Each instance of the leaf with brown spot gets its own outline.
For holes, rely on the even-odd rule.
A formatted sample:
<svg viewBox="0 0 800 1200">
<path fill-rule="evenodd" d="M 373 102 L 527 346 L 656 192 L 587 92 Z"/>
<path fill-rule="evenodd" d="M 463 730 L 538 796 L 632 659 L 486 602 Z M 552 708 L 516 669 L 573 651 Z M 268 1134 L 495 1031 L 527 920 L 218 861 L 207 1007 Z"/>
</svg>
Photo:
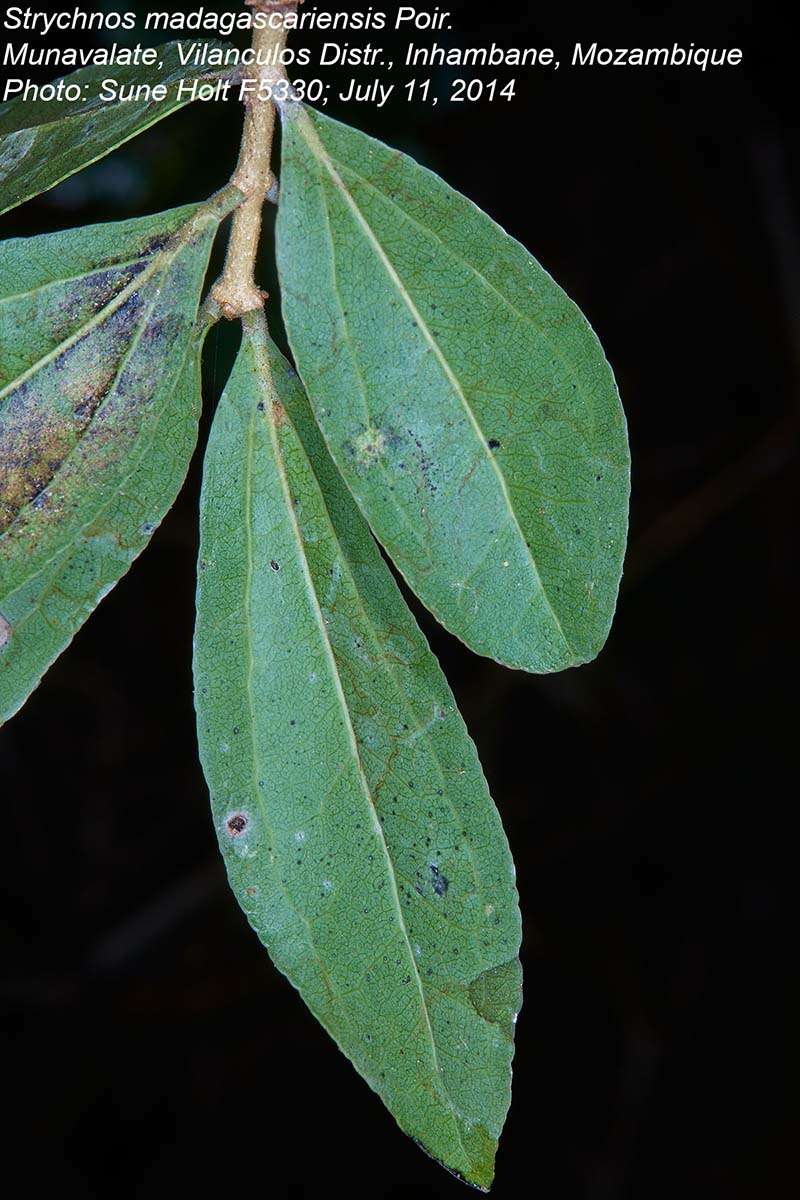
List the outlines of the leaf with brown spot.
<svg viewBox="0 0 800 1200">
<path fill-rule="evenodd" d="M 103 596 L 114 586 L 146 544 L 178 493 L 195 445 L 200 404 L 198 305 L 214 234 L 239 194 L 225 192 L 208 202 L 141 219 L 0 243 L 0 605 L 6 636 L 0 639 L 0 723 L 15 713 Z"/>
<path fill-rule="evenodd" d="M 261 315 L 248 317 L 242 348 L 214 418 L 204 465 L 194 667 L 199 746 L 232 890 L 276 964 L 298 988 L 309 1007 L 410 1136 L 447 1167 L 482 1190 L 491 1186 L 496 1148 L 510 1100 L 514 1023 L 521 1001 L 520 920 L 510 851 L 472 744 L 449 687 L 326 449 L 299 383 L 267 336 Z"/>
</svg>

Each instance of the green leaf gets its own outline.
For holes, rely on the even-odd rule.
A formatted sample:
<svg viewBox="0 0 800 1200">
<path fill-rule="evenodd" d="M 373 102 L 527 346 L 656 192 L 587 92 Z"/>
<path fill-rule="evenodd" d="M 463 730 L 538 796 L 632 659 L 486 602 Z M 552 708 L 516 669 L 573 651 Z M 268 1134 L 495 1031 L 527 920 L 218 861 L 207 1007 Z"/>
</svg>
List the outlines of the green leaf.
<svg viewBox="0 0 800 1200">
<path fill-rule="evenodd" d="M 137 66 L 115 67 L 111 73 L 120 87 L 165 85 L 169 91 L 165 100 L 149 100 L 143 96 L 124 101 L 103 101 L 99 95 L 102 81 L 109 76 L 109 67 L 86 67 L 65 77 L 69 85 L 78 85 L 84 95 L 77 101 L 46 101 L 18 98 L 0 106 L 0 214 L 52 187 L 106 155 L 122 144 L 190 102 L 188 98 L 177 99 L 180 80 L 217 79 L 227 72 L 181 66 L 177 47 L 188 43 L 169 43 L 162 48 L 162 68 Z"/>
<path fill-rule="evenodd" d="M 350 496 L 329 459 L 298 384 L 266 336 L 260 317 L 252 321 L 213 424 L 204 472 L 194 682 L 201 756 L 212 797 L 214 819 L 233 891 L 274 961 L 407 1132 L 448 1168 L 483 1189 L 491 1183 L 496 1146 L 509 1103 L 514 1020 L 520 1004 L 519 917 L 511 856 L 475 752 L 449 688 Z"/>
<path fill-rule="evenodd" d="M 406 156 L 315 112 L 293 105 L 286 108 L 277 242 L 285 319 L 295 359 L 333 457 L 380 541 L 421 599 L 445 626 L 478 652 L 527 671 L 551 671 L 588 661 L 601 650 L 613 618 L 627 532 L 629 465 L 625 421 L 614 380 L 596 337 L 579 310 L 531 256 L 474 205 Z M 509 164 L 509 186 L 517 186 Z"/>
<path fill-rule="evenodd" d="M 194 323 L 211 245 L 220 220 L 234 199 L 223 193 L 212 202 L 141 219 L 0 243 L 0 723 L 17 711 L 86 618 L 139 554 L 175 498 L 184 479 L 196 439 L 200 399 L 198 338 Z"/>
</svg>

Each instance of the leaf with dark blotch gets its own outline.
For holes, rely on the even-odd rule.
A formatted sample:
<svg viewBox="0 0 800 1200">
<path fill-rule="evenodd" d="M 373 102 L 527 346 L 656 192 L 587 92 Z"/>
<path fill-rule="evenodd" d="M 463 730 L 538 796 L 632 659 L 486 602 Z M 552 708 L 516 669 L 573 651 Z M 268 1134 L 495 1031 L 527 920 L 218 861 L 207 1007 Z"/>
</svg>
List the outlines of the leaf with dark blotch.
<svg viewBox="0 0 800 1200">
<path fill-rule="evenodd" d="M 19 708 L 89 614 L 145 546 L 181 487 L 195 443 L 200 403 L 199 341 L 194 322 L 211 246 L 218 224 L 239 194 L 221 194 L 211 202 L 137 220 L 0 243 L 0 645 L 0 723 Z"/>
<path fill-rule="evenodd" d="M 233 891 L 275 962 L 406 1131 L 448 1168 L 482 1189 L 491 1183 L 496 1146 L 508 1107 L 514 1024 L 520 1004 L 520 926 L 512 860 L 474 749 L 445 680 L 327 452 L 297 381 L 269 341 L 260 317 L 250 318 L 240 355 L 215 416 L 204 469 L 195 651 L 195 688 L 201 756 L 212 797 L 214 819 Z"/>
<path fill-rule="evenodd" d="M 590 660 L 603 646 L 613 617 L 627 533 L 629 465 L 625 420 L 611 370 L 593 331 L 577 308 L 528 252 L 464 197 L 408 157 L 315 112 L 291 104 L 285 111 L 278 241 L 284 312 L 292 350 L 332 455 L 376 534 L 418 595 L 444 625 L 476 651 L 530 671 L 552 671 Z"/>
<path fill-rule="evenodd" d="M 181 80 L 217 79 L 229 69 L 217 71 L 181 65 L 177 42 L 161 47 L 162 70 L 155 66 L 85 67 L 65 77 L 68 84 L 81 87 L 82 99 L 75 101 L 53 101 L 14 99 L 0 106 L 0 214 L 50 188 L 99 159 L 189 102 L 189 97 L 177 98 Z M 124 89 L 141 85 L 164 85 L 168 88 L 166 99 L 133 98 L 123 101 L 105 101 L 100 98 L 101 81 L 110 76 Z"/>
</svg>

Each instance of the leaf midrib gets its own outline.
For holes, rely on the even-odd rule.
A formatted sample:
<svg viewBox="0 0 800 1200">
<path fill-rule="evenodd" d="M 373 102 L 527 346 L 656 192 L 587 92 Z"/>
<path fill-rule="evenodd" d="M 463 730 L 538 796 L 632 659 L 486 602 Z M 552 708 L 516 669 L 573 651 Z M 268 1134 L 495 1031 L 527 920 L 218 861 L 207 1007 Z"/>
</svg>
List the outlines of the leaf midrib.
<svg viewBox="0 0 800 1200">
<path fill-rule="evenodd" d="M 252 585 L 255 557 L 253 547 L 252 512 L 252 484 L 255 443 L 254 430 L 255 416 L 249 413 L 246 423 L 244 520 L 245 538 L 245 576 L 242 605 L 245 620 L 247 656 L 245 688 L 251 733 L 251 791 L 259 808 L 274 845 L 275 836 L 266 803 L 258 786 L 261 771 L 253 681 L 255 666 L 255 656 L 253 646 Z M 341 1012 L 343 1008 L 335 992 L 323 959 L 316 946 L 309 921 L 294 903 L 282 879 L 279 884 L 287 903 L 306 929 L 309 945 L 318 963 L 327 985 Z"/>
<path fill-rule="evenodd" d="M 303 575 L 305 587 L 320 634 L 350 744 L 351 752 L 357 769 L 359 784 L 372 816 L 373 828 L 378 837 L 386 864 L 398 925 L 402 933 L 418 991 L 435 1072 L 439 1079 L 460 1147 L 467 1163 L 471 1162 L 470 1156 L 462 1140 L 458 1113 L 453 1103 L 443 1077 L 424 988 L 402 911 L 394 866 L 362 763 L 356 737 L 336 660 L 311 574 L 294 508 L 278 437 L 272 402 L 265 387 L 267 422 L 275 460 Z M 263 347 L 258 346 L 262 358 L 260 380 L 264 371 L 269 369 Z"/>
<path fill-rule="evenodd" d="M 310 119 L 304 110 L 300 110 L 295 119 L 312 154 L 324 167 L 336 188 L 340 191 L 357 222 L 365 232 L 378 260 L 384 268 L 399 295 L 440 364 L 446 379 L 459 399 L 477 438 L 496 477 L 512 522 L 531 567 L 532 573 L 556 630 L 573 661 L 578 661 L 579 657 L 567 638 L 557 614 L 551 602 L 530 547 L 525 538 L 511 500 L 506 481 L 489 449 L 486 439 L 461 385 L 438 343 L 405 287 L 393 264 L 369 223 L 336 169 Z"/>
<path fill-rule="evenodd" d="M 95 265 L 74 275 L 56 278 L 37 285 L 24 292 L 0 294 L 0 310 L 4 305 L 13 304 L 22 300 L 27 300 L 61 286 L 79 282 L 89 278 L 93 275 L 117 271 L 121 272 L 140 263 L 144 257 L 140 254 L 132 259 L 110 263 L 106 265 Z"/>
<path fill-rule="evenodd" d="M 339 538 L 329 506 L 323 485 L 316 472 L 299 433 L 298 437 L 304 457 L 319 488 L 329 532 L 341 552 L 344 565 L 359 612 L 367 629 L 372 647 L 379 655 L 405 713 L 409 718 L 419 736 L 424 736 L 425 729 L 405 690 L 401 685 L 396 669 L 390 657 L 385 655 L 374 623 L 363 601 L 361 589 L 356 581 L 349 554 Z M 461 830 L 462 839 L 468 847 L 473 876 L 478 894 L 484 895 L 483 883 L 478 870 L 471 841 L 465 830 L 463 822 L 450 796 L 444 766 L 434 740 L 429 738 L 426 743 L 438 774 L 438 778 L 455 822 Z M 442 697 L 427 689 L 427 699 L 434 706 L 442 703 Z M 481 782 L 488 791 L 485 779 L 481 770 Z M 372 542 L 372 536 L 367 530 L 366 535 Z M 423 638 L 421 631 L 417 629 L 418 637 Z"/>
<path fill-rule="evenodd" d="M 158 428 L 168 407 L 168 402 L 164 403 L 152 427 L 152 433 L 138 454 L 136 448 L 141 439 L 137 438 L 131 448 L 131 462 L 130 469 L 119 481 L 111 495 L 92 511 L 90 518 L 77 529 L 70 543 L 73 553 L 78 542 L 90 525 L 94 524 L 120 494 L 140 464 L 144 456 L 155 439 Z M 195 353 L 199 356 L 206 331 L 196 339 L 190 339 L 175 378 L 177 387 L 182 379 L 191 355 Z M 45 571 L 61 554 L 62 550 L 58 549 L 29 576 L 24 579 L 4 596 L 12 596 L 23 587 L 29 584 Z M 15 521 L 0 535 L 0 544 L 7 537 Z"/>
<path fill-rule="evenodd" d="M 168 405 L 164 404 L 152 427 L 151 435 L 137 453 L 136 444 L 132 446 L 130 468 L 120 480 L 111 493 L 97 508 L 93 509 L 90 516 L 75 533 L 65 548 L 56 550 L 47 560 L 30 575 L 14 586 L 11 591 L 3 593 L 4 601 L 13 596 L 23 588 L 28 586 L 48 569 L 61 556 L 71 556 L 75 551 L 78 543 L 84 536 L 87 528 L 94 524 L 120 496 L 156 438 L 158 429 L 167 409 Z M 182 361 L 176 380 L 178 385 L 183 378 L 191 355 L 200 352 L 200 347 L 190 344 Z M 33 607 L 16 627 L 18 629 L 36 612 L 52 589 L 48 587 L 46 591 L 41 593 Z M 58 579 L 57 574 L 50 583 Z"/>
<path fill-rule="evenodd" d="M 354 372 L 357 378 L 359 395 L 361 396 L 366 424 L 372 424 L 366 384 L 355 350 L 347 321 L 339 284 L 335 245 L 328 207 L 323 203 L 327 235 L 330 246 L 331 283 L 342 318 L 342 324 Z M 413 540 L 419 553 L 423 555 L 428 555 L 428 549 L 420 535 L 415 529 L 406 511 L 396 498 L 395 490 L 389 486 L 390 475 L 382 456 L 379 456 L 375 463 L 387 485 L 386 495 L 398 520 L 402 523 L 408 536 Z"/>
<path fill-rule="evenodd" d="M 144 269 L 131 280 L 126 286 L 89 320 L 0 390 L 0 413 L 4 400 L 36 374 L 65 353 L 109 318 L 138 290 L 142 289 L 158 271 L 166 271 L 191 238 L 194 226 L 201 215 L 216 221 L 215 214 L 199 205 L 197 210 L 189 216 L 184 226 L 175 233 L 167 244 L 153 254 Z M 133 262 L 139 261 L 147 256 L 141 256 Z"/>
<path fill-rule="evenodd" d="M 9 592 L 2 594 L 5 602 L 22 588 L 28 586 L 56 563 L 55 573 L 51 575 L 30 609 L 14 627 L 17 633 L 40 611 L 47 597 L 52 594 L 74 556 L 79 540 L 83 538 L 88 527 L 99 519 L 102 515 L 122 494 L 123 490 L 139 467 L 145 455 L 155 439 L 159 427 L 167 408 L 165 403 L 154 424 L 151 436 L 138 454 L 132 451 L 130 468 L 112 492 L 100 506 L 92 512 L 90 519 L 84 523 L 64 549 L 55 551 L 33 574 L 24 579 Z M 190 344 L 181 364 L 178 381 L 182 379 L 191 353 L 200 353 L 201 343 L 197 346 Z M 46 663 L 33 686 L 38 686 L 45 673 L 62 651 L 63 647 Z M 0 724 L 15 714 L 22 707 L 30 694 L 30 690 L 4 719 L 0 717 Z M 138 552 L 134 552 L 121 575 L 113 580 L 112 587 L 128 572 Z M 65 630 L 66 639 L 64 646 L 69 645 L 78 630 Z M 90 612 L 100 603 L 101 596 L 91 605 Z"/>
<path fill-rule="evenodd" d="M 560 342 L 556 339 L 528 313 L 519 308 L 476 267 L 460 254 L 433 229 L 420 221 L 390 195 L 377 187 L 372 181 L 350 166 L 329 155 L 332 161 L 372 191 L 421 231 L 435 240 L 449 257 L 463 267 L 489 291 L 515 316 L 533 329 L 547 344 L 549 349 L 566 365 L 571 365 L 563 353 Z M 591 329 L 583 315 L 566 293 L 561 293 L 573 317 L 577 318 L 579 323 Z M 511 240 L 515 246 L 521 248 L 515 239 L 490 218 L 486 217 L 501 235 Z M 537 263 L 538 267 L 556 289 L 560 287 L 542 265 Z M 482 212 L 466 197 L 461 197 L 476 214 Z M 593 409 L 587 406 L 594 416 Z"/>
<path fill-rule="evenodd" d="M 121 378 L 133 355 L 138 347 L 160 297 L 159 289 L 154 289 L 153 294 L 142 314 L 142 319 L 137 325 L 135 333 L 130 339 L 115 369 L 113 377 L 105 393 L 102 401 L 81 433 L 45 484 L 25 502 L 9 524 L 0 534 L 0 542 L 12 539 L 20 524 L 27 515 L 34 500 L 45 491 L 51 489 L 59 479 L 78 451 L 115 393 Z"/>
</svg>

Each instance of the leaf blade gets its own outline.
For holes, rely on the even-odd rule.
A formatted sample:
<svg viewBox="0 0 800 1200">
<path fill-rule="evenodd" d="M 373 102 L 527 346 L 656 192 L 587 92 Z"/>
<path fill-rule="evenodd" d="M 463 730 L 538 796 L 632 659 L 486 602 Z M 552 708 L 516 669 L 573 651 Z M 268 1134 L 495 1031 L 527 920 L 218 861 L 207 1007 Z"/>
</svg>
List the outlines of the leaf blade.
<svg viewBox="0 0 800 1200">
<path fill-rule="evenodd" d="M 318 113 L 294 106 L 286 107 L 278 248 L 285 321 L 296 360 L 333 457 L 377 535 L 411 586 L 442 623 L 479 652 L 525 670 L 551 671 L 591 659 L 605 642 L 615 607 L 627 529 L 629 465 L 625 424 L 614 380 L 596 337 L 579 311 L 527 252 L 467 200 L 408 158 Z"/>
<path fill-rule="evenodd" d="M 0 244 L 0 605 L 5 631 L 0 651 L 0 723 L 15 714 L 99 602 L 142 551 L 182 486 L 196 440 L 200 401 L 199 346 L 194 333 L 197 306 L 214 232 L 231 201 L 223 196 L 209 206 L 193 206 L 156 217 Z M 32 255 L 39 259 L 29 292 L 12 292 L 23 277 Z M 74 271 L 87 269 L 93 258 L 97 269 L 78 277 L 85 286 L 76 291 Z M 68 281 L 59 287 L 58 268 Z"/>
<path fill-rule="evenodd" d="M 246 340 L 215 419 L 204 475 L 195 664 L 198 734 L 219 837 L 233 891 L 274 960 L 405 1129 L 451 1169 L 486 1188 L 509 1098 L 513 1019 L 519 1006 L 519 918 L 509 850 L 474 752 L 446 683 L 329 459 L 300 393 L 274 350 Z M 275 377 L 277 393 L 264 380 L 267 369 Z M 453 1028 L 466 1040 L 456 1053 Z"/>
<path fill-rule="evenodd" d="M 122 102 L 102 102 L 96 92 L 108 71 L 108 67 L 84 67 L 66 76 L 67 81 L 89 90 L 89 95 L 78 101 L 32 101 L 19 98 L 0 105 L 0 214 L 55 186 L 77 172 L 87 167 L 191 101 L 177 96 L 179 81 L 221 78 L 226 72 L 181 66 L 177 43 L 169 43 L 163 48 L 162 69 L 133 66 L 115 68 L 114 77 L 120 85 L 165 84 L 169 89 L 165 100 L 132 99 Z"/>
</svg>

